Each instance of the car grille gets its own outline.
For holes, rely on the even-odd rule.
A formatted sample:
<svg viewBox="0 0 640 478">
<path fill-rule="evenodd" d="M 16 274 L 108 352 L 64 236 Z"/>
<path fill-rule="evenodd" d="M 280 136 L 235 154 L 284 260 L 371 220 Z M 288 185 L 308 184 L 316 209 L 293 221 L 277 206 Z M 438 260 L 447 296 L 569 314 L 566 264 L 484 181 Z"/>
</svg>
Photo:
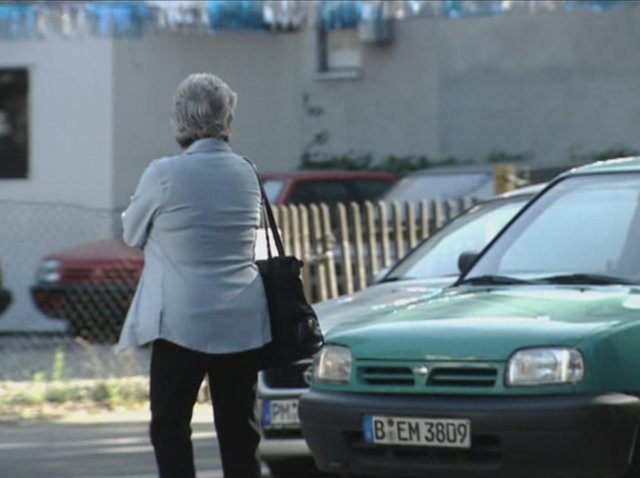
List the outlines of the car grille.
<svg viewBox="0 0 640 478">
<path fill-rule="evenodd" d="M 442 367 L 440 368 L 434 368 L 429 375 L 427 382 L 428 385 L 433 386 L 462 387 L 494 387 L 497 376 L 497 371 L 495 368 L 451 367 Z"/>
<path fill-rule="evenodd" d="M 360 377 L 360 381 L 368 385 L 405 386 L 413 386 L 415 383 L 415 379 L 413 374 L 411 368 L 407 367 L 383 366 L 377 366 L 373 367 L 361 367 L 359 377 Z"/>
<path fill-rule="evenodd" d="M 300 362 L 289 366 L 264 370 L 263 376 L 266 386 L 273 389 L 304 389 L 309 387 L 309 385 L 304 378 L 304 372 L 308 369 L 311 364 L 310 360 L 305 362 Z"/>
<path fill-rule="evenodd" d="M 432 364 L 426 363 L 369 363 L 365 362 L 356 365 L 356 379 L 359 385 L 365 389 L 369 387 L 376 391 L 396 391 L 422 393 L 433 391 L 470 388 L 488 388 L 496 386 L 498 374 L 498 368 L 492 364 L 466 364 L 441 362 Z"/>
</svg>

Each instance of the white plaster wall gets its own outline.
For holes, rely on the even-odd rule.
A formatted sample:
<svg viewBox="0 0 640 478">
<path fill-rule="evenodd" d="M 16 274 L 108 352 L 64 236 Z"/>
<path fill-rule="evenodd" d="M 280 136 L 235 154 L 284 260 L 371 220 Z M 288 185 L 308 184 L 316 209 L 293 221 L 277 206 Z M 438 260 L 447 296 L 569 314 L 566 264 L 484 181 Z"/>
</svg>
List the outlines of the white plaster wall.
<svg viewBox="0 0 640 478">
<path fill-rule="evenodd" d="M 29 98 L 30 104 L 29 117 L 30 139 L 29 178 L 25 180 L 0 180 L 0 200 L 5 199 L 69 203 L 101 208 L 109 207 L 111 203 L 112 163 L 112 81 L 111 40 L 97 39 L 68 40 L 52 35 L 43 40 L 23 41 L 0 41 L 0 67 L 27 67 L 30 73 Z"/>
</svg>

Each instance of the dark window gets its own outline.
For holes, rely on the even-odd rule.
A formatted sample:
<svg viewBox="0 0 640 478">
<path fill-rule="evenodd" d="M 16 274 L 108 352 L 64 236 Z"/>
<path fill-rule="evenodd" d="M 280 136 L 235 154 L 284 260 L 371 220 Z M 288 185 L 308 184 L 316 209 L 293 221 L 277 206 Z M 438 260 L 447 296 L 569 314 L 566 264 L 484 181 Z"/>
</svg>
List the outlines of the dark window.
<svg viewBox="0 0 640 478">
<path fill-rule="evenodd" d="M 318 203 L 322 202 L 331 205 L 340 202 L 349 202 L 353 199 L 345 183 L 341 181 L 316 181 L 318 182 L 297 183 L 290 197 L 289 202 L 293 204 L 303 204 Z"/>
<path fill-rule="evenodd" d="M 345 29 L 331 29 L 324 19 L 319 17 L 316 29 L 317 45 L 317 72 L 346 71 L 358 71 L 362 65 L 362 53 L 360 41 L 358 35 L 358 31 L 356 27 Z"/>
<path fill-rule="evenodd" d="M 28 170 L 28 71 L 24 69 L 0 69 L 0 178 L 26 178 Z"/>
<path fill-rule="evenodd" d="M 353 183 L 356 189 L 358 195 L 361 201 L 374 201 L 379 199 L 393 184 L 391 181 L 369 180 L 364 180 L 362 181 L 356 181 Z"/>
</svg>

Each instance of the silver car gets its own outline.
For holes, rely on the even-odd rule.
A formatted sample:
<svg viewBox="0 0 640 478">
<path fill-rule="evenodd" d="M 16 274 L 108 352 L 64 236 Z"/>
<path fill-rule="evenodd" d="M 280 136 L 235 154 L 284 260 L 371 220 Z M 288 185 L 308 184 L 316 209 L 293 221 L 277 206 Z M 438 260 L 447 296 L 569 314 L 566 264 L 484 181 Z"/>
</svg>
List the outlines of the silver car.
<svg viewBox="0 0 640 478">
<path fill-rule="evenodd" d="M 506 224 L 544 185 L 534 185 L 484 201 L 472 207 L 420 244 L 382 276 L 376 283 L 358 292 L 314 305 L 323 330 L 327 330 L 339 322 L 361 316 L 371 311 L 404 306 L 428 298 L 455 281 L 459 274 L 458 260 L 464 252 L 478 252 L 486 246 Z M 310 476 L 316 471 L 310 452 L 301 435 L 298 413 L 298 397 L 308 389 L 311 376 L 311 359 L 287 367 L 267 370 L 259 374 L 258 391 L 263 438 L 261 444 L 261 457 L 268 467 L 273 478 Z"/>
</svg>

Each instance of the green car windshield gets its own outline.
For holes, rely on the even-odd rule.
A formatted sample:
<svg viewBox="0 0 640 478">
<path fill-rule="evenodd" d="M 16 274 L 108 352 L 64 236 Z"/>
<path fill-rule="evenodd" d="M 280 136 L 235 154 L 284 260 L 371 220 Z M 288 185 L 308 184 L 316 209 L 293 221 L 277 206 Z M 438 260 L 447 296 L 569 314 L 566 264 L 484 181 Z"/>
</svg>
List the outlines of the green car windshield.
<svg viewBox="0 0 640 478">
<path fill-rule="evenodd" d="M 631 173 L 621 174 L 615 173 L 569 177 L 556 184 L 523 212 L 480 258 L 460 283 L 497 284 L 537 282 L 576 284 L 640 284 L 640 174 Z"/>
</svg>

